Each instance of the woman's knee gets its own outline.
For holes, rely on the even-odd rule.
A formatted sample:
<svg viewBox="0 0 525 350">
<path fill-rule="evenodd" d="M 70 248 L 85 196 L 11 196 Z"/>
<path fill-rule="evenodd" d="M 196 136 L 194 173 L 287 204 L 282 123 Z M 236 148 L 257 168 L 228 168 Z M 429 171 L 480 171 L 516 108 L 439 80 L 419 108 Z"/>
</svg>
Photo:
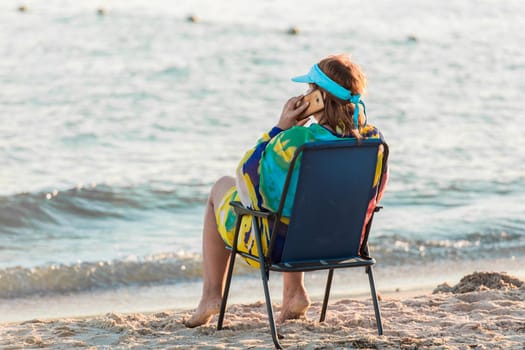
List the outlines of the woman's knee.
<svg viewBox="0 0 525 350">
<path fill-rule="evenodd" d="M 223 197 L 225 193 L 235 185 L 235 179 L 230 176 L 224 176 L 219 178 L 212 187 L 209 197 L 209 202 L 214 206 L 219 204 L 219 202 Z"/>
</svg>

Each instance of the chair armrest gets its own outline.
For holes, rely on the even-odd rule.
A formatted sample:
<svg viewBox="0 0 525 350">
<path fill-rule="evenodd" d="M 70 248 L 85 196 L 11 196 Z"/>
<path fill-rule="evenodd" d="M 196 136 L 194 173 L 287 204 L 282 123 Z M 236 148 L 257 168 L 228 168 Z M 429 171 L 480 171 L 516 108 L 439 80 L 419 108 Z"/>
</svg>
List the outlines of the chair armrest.
<svg viewBox="0 0 525 350">
<path fill-rule="evenodd" d="M 232 201 L 229 203 L 232 207 L 235 213 L 240 216 L 247 215 L 252 215 L 257 217 L 268 218 L 274 216 L 274 213 L 270 212 L 264 212 L 251 209 L 244 206 L 241 202 L 237 201 Z"/>
</svg>

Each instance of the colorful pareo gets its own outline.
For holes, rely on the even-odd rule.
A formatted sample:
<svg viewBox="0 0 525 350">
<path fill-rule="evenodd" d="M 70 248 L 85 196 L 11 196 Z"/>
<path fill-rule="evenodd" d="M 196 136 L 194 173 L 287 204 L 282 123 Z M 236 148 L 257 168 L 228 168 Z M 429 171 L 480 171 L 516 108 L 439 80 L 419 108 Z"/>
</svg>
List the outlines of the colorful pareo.
<svg viewBox="0 0 525 350">
<path fill-rule="evenodd" d="M 285 131 L 277 127 L 262 135 L 255 146 L 246 153 L 239 164 L 236 173 L 236 185 L 227 191 L 215 212 L 220 235 L 227 245 L 231 246 L 233 242 L 236 216 L 229 204 L 232 200 L 241 201 L 244 205 L 256 210 L 277 212 L 287 173 L 294 154 L 297 148 L 307 142 L 344 140 L 349 138 L 338 135 L 318 124 L 313 124 L 308 127 L 296 126 Z M 279 226 L 274 254 L 274 258 L 279 258 L 284 240 L 295 194 L 299 166 L 296 164 L 283 210 L 282 224 Z M 363 227 L 363 233 L 376 205 L 376 199 L 380 199 L 384 190 L 388 175 L 388 167 L 382 168 L 383 155 L 381 151 L 378 157 L 376 172 L 369 207 Z M 257 256 L 254 233 L 252 231 L 252 217 L 244 216 L 242 223 L 237 248 L 241 251 Z M 262 243 L 264 252 L 266 252 L 270 241 L 270 232 L 274 223 L 267 219 L 259 219 L 263 237 Z M 382 135 L 376 127 L 370 124 L 360 129 L 360 134 L 365 138 L 383 139 Z M 377 189 L 382 173 L 384 178 L 381 188 Z M 258 266 L 257 262 L 247 259 L 248 263 L 253 266 Z"/>
</svg>

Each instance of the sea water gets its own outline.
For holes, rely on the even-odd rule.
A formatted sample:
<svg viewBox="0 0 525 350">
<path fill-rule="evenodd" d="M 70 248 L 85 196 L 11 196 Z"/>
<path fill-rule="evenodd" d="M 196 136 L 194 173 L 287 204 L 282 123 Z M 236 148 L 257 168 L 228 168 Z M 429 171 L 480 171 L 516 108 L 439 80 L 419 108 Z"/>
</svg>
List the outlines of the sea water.
<svg viewBox="0 0 525 350">
<path fill-rule="evenodd" d="M 429 0 L 371 1 L 242 1 L 94 0 L 88 1 L 50 0 L 46 1 L 3 1 L 0 6 L 0 315 L 2 321 L 119 311 L 150 311 L 169 308 L 189 309 L 197 304 L 201 286 L 201 229 L 207 193 L 215 180 L 223 175 L 233 175 L 236 164 L 262 133 L 274 126 L 286 99 L 304 92 L 307 87 L 290 82 L 290 77 L 307 72 L 311 65 L 328 54 L 346 52 L 361 65 L 370 80 L 366 100 L 369 122 L 379 126 L 390 146 L 390 181 L 370 239 L 371 251 L 378 261 L 377 281 L 380 291 L 432 286 L 459 278 L 463 272 L 486 269 L 508 271 L 524 276 L 525 248 L 525 126 L 524 114 L 525 86 L 525 6 L 522 1 L 466 0 L 443 3 Z M 232 286 L 232 303 L 262 300 L 257 272 L 240 263 L 237 273 L 245 288 Z M 342 273 L 333 290 L 337 296 L 367 292 L 366 278 L 361 271 Z M 306 281 L 314 299 L 319 296 L 324 285 L 323 274 L 310 274 Z M 279 277 L 270 279 L 278 301 Z M 297 35 L 287 33 L 295 26 Z"/>
</svg>

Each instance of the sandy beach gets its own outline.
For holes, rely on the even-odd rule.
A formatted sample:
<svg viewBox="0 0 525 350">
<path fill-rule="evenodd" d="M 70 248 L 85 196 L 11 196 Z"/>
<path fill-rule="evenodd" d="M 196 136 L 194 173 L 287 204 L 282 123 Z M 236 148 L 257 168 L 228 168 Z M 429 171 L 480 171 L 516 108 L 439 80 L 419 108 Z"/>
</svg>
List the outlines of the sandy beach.
<svg viewBox="0 0 525 350">
<path fill-rule="evenodd" d="M 427 295 L 382 295 L 380 303 L 385 331 L 383 336 L 377 336 L 372 306 L 369 298 L 330 300 L 326 322 L 320 324 L 317 320 L 321 305 L 319 301 L 314 302 L 308 312 L 306 319 L 288 321 L 278 327 L 278 332 L 284 336 L 281 342 L 284 348 L 291 349 L 525 349 L 525 282 L 504 273 L 477 272 L 466 276 L 456 286 L 440 285 Z M 261 301 L 256 303 L 230 305 L 227 310 L 224 330 L 216 331 L 216 316 L 208 325 L 192 329 L 186 328 L 182 322 L 190 316 L 191 310 L 179 312 L 173 311 L 145 314 L 121 314 L 113 313 L 92 317 L 41 320 L 37 319 L 16 323 L 7 323 L 0 326 L 0 348 L 6 350 L 39 348 L 62 349 L 84 348 L 91 349 L 271 349 L 273 345 L 268 328 L 265 306 Z M 280 307 L 275 303 L 274 308 L 278 312 Z"/>
</svg>

